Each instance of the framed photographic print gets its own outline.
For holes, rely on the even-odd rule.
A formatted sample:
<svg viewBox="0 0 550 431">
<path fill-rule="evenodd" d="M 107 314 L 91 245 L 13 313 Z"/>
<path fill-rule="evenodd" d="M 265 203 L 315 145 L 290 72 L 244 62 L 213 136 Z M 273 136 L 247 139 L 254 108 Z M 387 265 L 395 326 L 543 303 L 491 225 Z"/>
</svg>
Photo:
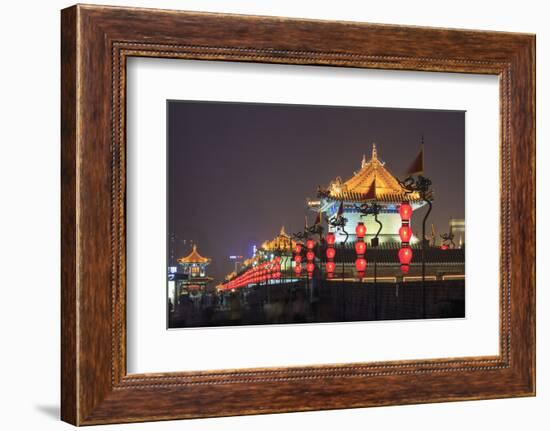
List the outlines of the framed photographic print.
<svg viewBox="0 0 550 431">
<path fill-rule="evenodd" d="M 62 420 L 80 425 L 526 396 L 535 395 L 535 96 L 534 35 L 80 5 L 62 10 Z"/>
</svg>

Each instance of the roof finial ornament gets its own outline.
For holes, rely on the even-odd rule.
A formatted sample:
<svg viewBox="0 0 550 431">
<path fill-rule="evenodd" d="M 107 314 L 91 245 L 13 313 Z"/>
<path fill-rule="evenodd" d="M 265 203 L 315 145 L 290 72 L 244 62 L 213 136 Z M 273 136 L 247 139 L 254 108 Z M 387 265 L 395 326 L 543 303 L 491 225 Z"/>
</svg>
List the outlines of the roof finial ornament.
<svg viewBox="0 0 550 431">
<path fill-rule="evenodd" d="M 361 164 L 361 168 L 364 168 L 367 163 L 366 159 L 366 155 L 364 153 L 363 155 Z"/>
<path fill-rule="evenodd" d="M 376 145 L 374 142 L 372 145 L 372 155 L 371 159 L 376 160 L 377 160 L 377 152 Z"/>
</svg>

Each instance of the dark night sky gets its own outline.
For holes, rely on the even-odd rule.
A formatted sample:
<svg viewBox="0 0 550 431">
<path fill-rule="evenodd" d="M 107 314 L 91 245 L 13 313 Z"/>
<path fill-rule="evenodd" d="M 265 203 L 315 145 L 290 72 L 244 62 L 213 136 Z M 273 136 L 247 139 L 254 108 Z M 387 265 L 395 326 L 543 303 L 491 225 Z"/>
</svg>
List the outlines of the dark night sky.
<svg viewBox="0 0 550 431">
<path fill-rule="evenodd" d="M 306 209 L 306 197 L 315 197 L 318 184 L 325 186 L 338 175 L 345 181 L 358 170 L 364 153 L 370 158 L 372 143 L 377 143 L 378 156 L 395 176 L 403 178 L 407 168 L 419 151 L 422 133 L 425 141 L 425 175 L 432 179 L 435 194 L 434 207 L 428 223 L 434 223 L 439 234 L 448 231 L 449 218 L 465 218 L 465 114 L 461 111 L 419 110 L 207 102 L 168 101 L 168 236 L 175 235 L 173 246 L 176 257 L 189 253 L 191 240 L 197 244 L 200 253 L 213 259 L 207 273 L 220 281 L 233 267 L 227 256 L 237 254 L 250 255 L 252 245 L 274 237 L 284 224 L 288 232 L 298 232 L 303 226 L 305 213 L 313 222 L 314 214 Z M 417 232 L 424 208 L 413 217 L 413 230 Z"/>
</svg>

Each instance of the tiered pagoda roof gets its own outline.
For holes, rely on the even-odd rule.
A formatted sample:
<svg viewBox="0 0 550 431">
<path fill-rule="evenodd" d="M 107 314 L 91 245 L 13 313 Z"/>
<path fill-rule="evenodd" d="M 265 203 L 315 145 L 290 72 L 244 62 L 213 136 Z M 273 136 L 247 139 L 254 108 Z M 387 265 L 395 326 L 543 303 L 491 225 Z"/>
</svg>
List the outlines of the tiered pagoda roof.
<svg viewBox="0 0 550 431">
<path fill-rule="evenodd" d="M 201 264 L 205 264 L 210 263 L 211 259 L 206 257 L 204 257 L 198 253 L 196 245 L 193 245 L 193 248 L 190 254 L 184 257 L 177 259 L 177 262 L 183 264 L 194 264 L 192 263 Z"/>
<path fill-rule="evenodd" d="M 373 143 L 371 159 L 367 161 L 364 154 L 361 165 L 361 169 L 345 182 L 339 177 L 331 182 L 323 194 L 330 199 L 342 201 L 351 201 L 356 202 L 368 200 L 375 200 L 381 202 L 395 202 L 408 201 L 412 202 L 420 200 L 418 192 L 408 193 L 394 176 L 388 171 L 383 162 L 378 159 L 376 145 Z"/>
</svg>

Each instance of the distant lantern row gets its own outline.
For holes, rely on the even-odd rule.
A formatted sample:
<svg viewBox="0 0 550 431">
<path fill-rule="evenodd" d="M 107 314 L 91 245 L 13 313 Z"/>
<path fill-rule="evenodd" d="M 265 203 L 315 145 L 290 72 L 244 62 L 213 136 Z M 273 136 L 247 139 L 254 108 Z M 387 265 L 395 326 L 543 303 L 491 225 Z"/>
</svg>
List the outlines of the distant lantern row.
<svg viewBox="0 0 550 431">
<path fill-rule="evenodd" d="M 260 263 L 244 272 L 223 285 L 223 290 L 231 290 L 246 286 L 250 284 L 256 284 L 268 282 L 270 280 L 277 280 L 281 278 L 281 265 L 279 256 L 275 256 L 272 260 Z"/>
<path fill-rule="evenodd" d="M 412 230 L 410 226 L 410 220 L 412 216 L 413 209 L 408 202 L 403 202 L 399 207 L 399 213 L 401 218 L 402 224 L 399 230 L 399 234 L 401 241 L 401 247 L 398 253 L 398 257 L 400 264 L 400 268 L 403 274 L 408 274 L 413 254 L 410 246 L 410 242 L 412 235 Z M 365 257 L 367 245 L 364 240 L 367 232 L 367 229 L 363 222 L 359 222 L 356 227 L 355 231 L 356 235 L 355 250 L 357 256 L 355 262 L 355 267 L 359 278 L 364 278 L 367 266 L 367 261 Z M 335 233 L 329 232 L 325 238 L 327 246 L 326 251 L 326 260 L 325 267 L 327 278 L 333 278 L 335 269 L 335 263 L 336 249 L 334 248 L 335 240 Z M 314 251 L 315 243 L 312 239 L 307 239 L 306 244 L 307 251 L 306 256 L 307 263 L 306 268 L 308 278 L 312 278 L 315 267 L 314 261 L 315 257 Z M 303 271 L 302 262 L 302 244 L 297 244 L 294 250 L 295 274 L 299 277 Z"/>
</svg>

